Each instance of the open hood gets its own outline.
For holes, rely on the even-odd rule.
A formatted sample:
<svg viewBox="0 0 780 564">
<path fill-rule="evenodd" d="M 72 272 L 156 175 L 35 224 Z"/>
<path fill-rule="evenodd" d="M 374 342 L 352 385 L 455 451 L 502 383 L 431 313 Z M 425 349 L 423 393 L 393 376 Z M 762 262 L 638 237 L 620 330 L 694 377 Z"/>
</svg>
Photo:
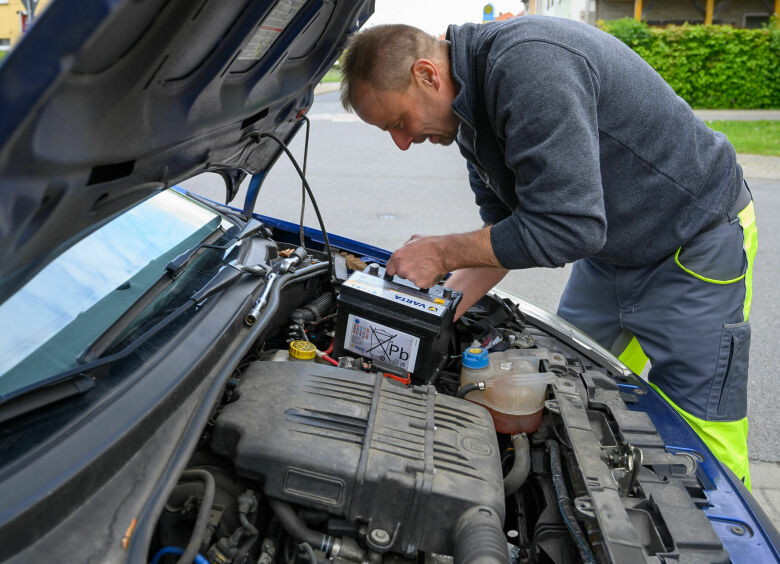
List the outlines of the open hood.
<svg viewBox="0 0 780 564">
<path fill-rule="evenodd" d="M 0 65 L 0 303 L 59 253 L 114 216 L 160 190 L 204 171 L 217 171 L 227 180 L 227 201 L 232 200 L 244 175 L 265 172 L 279 155 L 279 147 L 259 134 L 269 131 L 288 141 L 301 124 L 300 118 L 313 102 L 313 89 L 338 56 L 349 32 L 356 30 L 373 12 L 373 0 L 356 1 L 336 0 L 54 0 L 20 44 Z"/>
</svg>

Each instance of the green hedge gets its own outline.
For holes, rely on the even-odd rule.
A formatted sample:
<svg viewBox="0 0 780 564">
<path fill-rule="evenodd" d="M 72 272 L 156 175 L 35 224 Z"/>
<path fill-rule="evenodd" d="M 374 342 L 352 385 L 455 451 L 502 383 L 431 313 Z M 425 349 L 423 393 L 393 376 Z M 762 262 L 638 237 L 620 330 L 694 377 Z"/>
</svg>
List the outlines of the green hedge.
<svg viewBox="0 0 780 564">
<path fill-rule="evenodd" d="M 725 25 L 695 25 L 669 26 L 665 28 L 652 28 L 631 18 L 598 23 L 599 27 L 623 41 L 648 62 L 671 85 L 674 90 L 692 106 L 698 108 L 738 108 L 743 109 L 780 108 L 780 29 L 775 18 L 769 27 L 761 29 L 738 29 Z"/>
</svg>

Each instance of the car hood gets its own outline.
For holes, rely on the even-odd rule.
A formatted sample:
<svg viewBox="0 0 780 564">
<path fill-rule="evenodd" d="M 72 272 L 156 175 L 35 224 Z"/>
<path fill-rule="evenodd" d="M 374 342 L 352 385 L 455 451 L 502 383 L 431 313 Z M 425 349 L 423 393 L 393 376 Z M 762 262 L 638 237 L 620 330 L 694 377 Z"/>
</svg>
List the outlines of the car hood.
<svg viewBox="0 0 780 564">
<path fill-rule="evenodd" d="M 36 22 L 22 42 L 0 65 L 0 180 L 0 304 L 60 252 L 118 214 L 156 192 L 203 171 L 218 171 L 227 181 L 226 201 L 231 201 L 246 174 L 263 174 L 273 163 L 281 151 L 271 140 L 259 138 L 262 132 L 272 132 L 286 141 L 294 135 L 313 100 L 313 89 L 341 51 L 348 33 L 358 28 L 373 11 L 373 0 L 249 0 L 226 2 L 219 0 L 55 0 Z M 250 210 L 255 202 L 246 201 L 243 209 Z"/>
</svg>

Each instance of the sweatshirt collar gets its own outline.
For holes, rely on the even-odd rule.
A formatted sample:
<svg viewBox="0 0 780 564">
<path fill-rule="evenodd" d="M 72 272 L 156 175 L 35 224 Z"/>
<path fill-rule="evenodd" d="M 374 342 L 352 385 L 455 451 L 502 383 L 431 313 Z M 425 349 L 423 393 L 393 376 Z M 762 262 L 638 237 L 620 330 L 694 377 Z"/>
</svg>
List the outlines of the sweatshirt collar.
<svg viewBox="0 0 780 564">
<path fill-rule="evenodd" d="M 446 40 L 450 42 L 450 70 L 458 88 L 455 98 L 452 103 L 453 111 L 474 130 L 474 119 L 472 109 L 473 93 L 471 89 L 475 83 L 472 79 L 473 66 L 468 63 L 470 57 L 469 48 L 471 41 L 477 30 L 475 24 L 466 24 L 461 26 L 449 25 L 446 35 Z"/>
</svg>

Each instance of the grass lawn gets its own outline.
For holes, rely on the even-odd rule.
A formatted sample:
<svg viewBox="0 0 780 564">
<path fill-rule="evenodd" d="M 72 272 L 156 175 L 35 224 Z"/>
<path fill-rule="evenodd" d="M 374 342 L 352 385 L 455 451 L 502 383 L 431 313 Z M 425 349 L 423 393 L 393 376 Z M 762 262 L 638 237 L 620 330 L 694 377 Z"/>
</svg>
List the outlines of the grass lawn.
<svg viewBox="0 0 780 564">
<path fill-rule="evenodd" d="M 330 68 L 322 80 L 323 83 L 327 83 L 340 82 L 341 80 L 341 74 L 340 70 L 334 68 Z"/>
<path fill-rule="evenodd" d="M 713 129 L 724 133 L 735 148 L 738 153 L 744 153 L 775 156 L 780 156 L 780 121 L 706 121 L 707 125 Z"/>
</svg>

